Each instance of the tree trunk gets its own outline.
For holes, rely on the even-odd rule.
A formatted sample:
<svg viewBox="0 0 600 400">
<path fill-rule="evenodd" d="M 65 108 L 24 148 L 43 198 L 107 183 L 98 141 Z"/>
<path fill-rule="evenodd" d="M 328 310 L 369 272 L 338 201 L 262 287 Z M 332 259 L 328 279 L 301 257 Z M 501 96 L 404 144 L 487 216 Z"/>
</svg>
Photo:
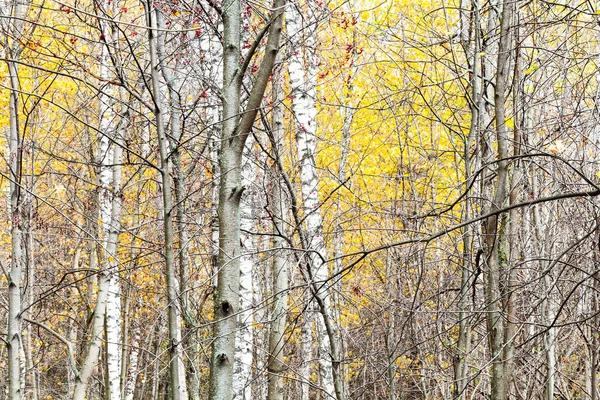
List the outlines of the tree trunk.
<svg viewBox="0 0 600 400">
<path fill-rule="evenodd" d="M 283 359 L 283 347 L 286 341 L 284 337 L 288 304 L 289 277 L 288 266 L 282 249 L 286 244 L 284 239 L 285 233 L 285 204 L 280 174 L 276 164 L 271 168 L 271 201 L 273 224 L 273 246 L 274 250 L 272 268 L 272 288 L 273 304 L 271 312 L 271 325 L 269 333 L 268 374 L 268 400 L 284 400 L 286 394 L 283 377 L 285 366 Z M 282 68 L 278 67 L 274 73 L 272 81 L 272 97 L 273 103 L 271 131 L 272 135 L 272 151 L 278 161 L 281 153 L 281 144 L 283 140 L 283 125 L 284 121 Z"/>
<path fill-rule="evenodd" d="M 8 282 L 8 303 L 7 336 L 6 342 L 8 350 L 8 395 L 11 400 L 24 399 L 25 371 L 22 364 L 21 355 L 23 351 L 22 326 L 23 279 L 25 262 L 23 252 L 23 234 L 22 229 L 23 219 L 21 184 L 22 166 L 21 162 L 22 140 L 19 124 L 19 97 L 20 87 L 18 75 L 19 71 L 18 64 L 13 60 L 18 60 L 21 49 L 20 42 L 16 38 L 21 36 L 22 20 L 27 8 L 23 3 L 17 3 L 10 8 L 9 22 L 11 35 L 15 38 L 13 42 L 9 44 L 7 38 L 5 43 L 8 54 L 6 58 L 9 74 L 10 93 L 9 98 L 9 141 L 8 145 L 10 176 L 9 191 L 9 202 L 10 230 L 11 240 L 10 267 L 7 278 Z"/>
<path fill-rule="evenodd" d="M 316 55 L 313 48 L 315 41 L 315 21 L 309 21 L 301 27 L 302 16 L 294 6 L 287 10 L 287 22 L 288 36 L 297 40 L 305 28 L 313 31 L 304 39 L 302 49 L 294 52 L 289 61 L 289 72 L 292 95 L 292 108 L 296 122 L 298 155 L 303 203 L 304 217 L 306 224 L 307 253 L 311 294 L 315 298 L 321 317 L 316 319 L 319 335 L 319 369 L 323 390 L 328 394 L 335 393 L 338 400 L 343 399 L 343 378 L 339 368 L 341 364 L 335 336 L 336 329 L 331 314 L 331 298 L 327 287 L 329 275 L 327 265 L 322 261 L 326 259 L 326 251 L 323 233 L 323 224 L 318 193 L 318 179 L 316 169 L 316 105 L 315 101 L 316 91 Z M 309 341 L 308 333 L 303 336 L 303 340 Z M 300 43 L 295 43 L 294 48 L 300 47 Z M 310 313 L 310 304 L 307 309 Z M 307 64 L 303 64 L 306 58 Z"/>
<path fill-rule="evenodd" d="M 196 323 L 193 317 L 193 312 L 189 308 L 189 291 L 186 284 L 189 279 L 190 258 L 189 253 L 189 240 L 188 226 L 185 213 L 187 200 L 185 174 L 181 164 L 180 146 L 183 138 L 182 121 L 182 109 L 180 96 L 178 91 L 180 87 L 177 66 L 172 73 L 166 62 L 165 43 L 165 37 L 166 25 L 162 13 L 157 10 L 156 14 L 158 31 L 157 32 L 157 57 L 160 64 L 160 70 L 167 86 L 169 102 L 171 134 L 169 140 L 171 147 L 171 157 L 173 165 L 173 173 L 177 229 L 179 261 L 179 284 L 180 302 L 182 309 L 182 315 L 186 325 L 182 329 L 182 344 L 186 369 L 187 386 L 189 390 L 190 400 L 200 400 L 199 383 L 195 364 L 198 358 L 198 344 L 194 327 Z"/>
<path fill-rule="evenodd" d="M 118 266 L 116 259 L 118 239 L 121 223 L 122 200 L 121 195 L 121 179 L 122 149 L 125 132 L 129 122 L 127 112 L 121 115 L 120 121 L 113 134 L 114 148 L 111 155 L 112 159 L 105 161 L 108 165 L 112 165 L 112 189 L 105 193 L 110 197 L 110 214 L 106 214 L 107 210 L 101 210 L 102 218 L 110 219 L 108 223 L 103 220 L 103 228 L 108 233 L 103 242 L 105 265 L 101 270 L 100 274 L 98 294 L 93 318 L 90 341 L 87 355 L 75 380 L 75 384 L 72 396 L 73 400 L 82 400 L 86 397 L 86 393 L 89 380 L 98 363 L 98 359 L 102 345 L 102 333 L 111 286 L 111 273 L 116 273 Z M 120 381 L 120 370 L 118 371 L 116 381 L 118 386 Z M 108 157 L 108 151 L 104 148 L 101 153 Z M 105 131 L 104 136 L 110 134 Z M 99 180 L 106 179 L 106 175 Z M 118 318 L 120 322 L 120 314 Z"/>
<path fill-rule="evenodd" d="M 252 308 L 253 298 L 253 286 L 254 254 L 256 250 L 252 234 L 256 229 L 255 222 L 256 198 L 257 194 L 255 186 L 256 182 L 254 167 L 251 158 L 252 152 L 248 147 L 244 152 L 242 171 L 242 184 L 246 189 L 241 200 L 240 219 L 242 249 L 243 253 L 240 260 L 239 302 L 238 328 L 236 333 L 233 387 L 234 399 L 251 400 L 252 396 L 251 384 L 252 380 L 253 346 L 254 339 L 252 326 L 254 313 Z"/>
<path fill-rule="evenodd" d="M 140 338 L 136 328 L 135 332 L 133 333 L 130 348 L 131 346 L 131 351 L 129 357 L 129 368 L 126 381 L 124 384 L 124 394 L 123 396 L 124 400 L 133 400 L 134 398 L 138 373 L 139 362 L 140 342 Z"/>
<path fill-rule="evenodd" d="M 484 224 L 487 270 L 486 292 L 487 320 L 488 337 L 491 356 L 491 400 L 506 400 L 509 392 L 510 372 L 506 368 L 504 349 L 507 342 L 502 306 L 501 273 L 507 263 L 506 230 L 509 219 L 505 216 L 495 216 L 487 219 Z M 508 64 L 511 41 L 509 30 L 512 19 L 513 2 L 504 2 L 502 9 L 500 39 L 498 50 L 497 70 L 496 74 L 494 103 L 496 126 L 497 164 L 497 179 L 490 211 L 496 211 L 503 207 L 507 196 L 508 176 L 508 129 L 506 125 L 505 110 Z"/>
<path fill-rule="evenodd" d="M 121 400 L 121 386 L 120 382 L 122 355 L 121 310 L 121 291 L 119 277 L 119 267 L 117 253 L 118 249 L 117 242 L 121 223 L 120 218 L 121 206 L 114 207 L 114 203 L 122 203 L 120 191 L 121 173 L 121 157 L 122 151 L 114 142 L 123 143 L 124 137 L 116 137 L 122 134 L 114 124 L 119 118 L 115 110 L 116 102 L 112 84 L 105 84 L 102 93 L 99 98 L 100 106 L 100 115 L 99 130 L 101 134 L 100 147 L 100 218 L 102 222 L 102 231 L 103 269 L 108 275 L 108 282 L 105 317 L 106 341 L 106 360 L 109 400 Z M 100 57 L 100 75 L 104 82 L 108 82 L 110 78 L 110 69 L 112 64 L 111 47 L 118 42 L 107 21 L 98 18 L 100 30 L 105 42 L 102 46 Z M 106 4 L 113 13 L 117 6 L 116 2 Z M 118 216 L 112 212 L 117 210 Z"/>
<path fill-rule="evenodd" d="M 223 5 L 223 21 L 224 25 L 223 46 L 224 50 L 223 89 L 223 117 L 220 160 L 219 215 L 219 252 L 217 261 L 218 279 L 214 300 L 214 336 L 211 365 L 210 400 L 228 400 L 232 399 L 233 371 L 235 344 L 236 315 L 239 311 L 239 286 L 241 249 L 240 242 L 240 199 L 244 189 L 241 184 L 242 155 L 246 139 L 252 128 L 274 65 L 275 58 L 279 49 L 279 40 L 281 33 L 281 17 L 285 0 L 275 0 L 269 28 L 269 34 L 262 62 L 254 81 L 244 113 L 240 105 L 240 90 L 246 67 L 249 63 L 248 59 L 240 66 L 240 47 L 241 9 L 239 0 L 226 0 Z"/>
<path fill-rule="evenodd" d="M 465 186 L 467 191 L 473 182 L 472 169 L 478 170 L 477 158 L 473 161 L 471 157 L 471 146 L 477 143 L 477 139 L 480 133 L 480 118 L 479 107 L 482 97 L 480 80 L 482 73 L 479 62 L 480 36 L 480 18 L 479 1 L 473 1 L 472 6 L 473 21 L 468 20 L 466 4 L 461 14 L 461 36 L 465 53 L 467 57 L 471 56 L 471 62 L 472 78 L 470 83 L 471 95 L 471 123 L 464 149 Z M 459 331 L 454 370 L 454 398 L 458 400 L 465 400 L 467 396 L 468 357 L 470 346 L 471 327 L 468 320 L 470 308 L 469 294 L 471 290 L 472 273 L 475 269 L 473 262 L 474 255 L 472 250 L 473 246 L 472 242 L 471 227 L 466 227 L 463 234 L 463 262 L 461 270 L 461 281 L 459 303 Z M 472 216 L 470 199 L 466 199 L 464 211 L 464 220 L 469 220 Z M 472 48 L 468 35 L 469 27 L 472 22 L 474 35 Z M 477 192 L 472 196 L 477 199 Z"/>
<path fill-rule="evenodd" d="M 160 171 L 163 201 L 163 231 L 165 246 L 164 252 L 166 276 L 168 309 L 169 363 L 170 380 L 169 385 L 171 400 L 184 400 L 188 398 L 185 372 L 183 361 L 183 357 L 181 325 L 179 312 L 180 308 L 180 301 L 179 286 L 174 259 L 173 218 L 174 209 L 171 190 L 171 150 L 165 129 L 162 99 L 162 92 L 160 86 L 160 76 L 161 64 L 157 55 L 157 39 L 158 25 L 157 21 L 160 17 L 160 10 L 154 8 L 152 4 L 146 2 L 148 23 L 152 89 L 154 108 L 154 115 L 156 122 L 160 160 Z"/>
</svg>

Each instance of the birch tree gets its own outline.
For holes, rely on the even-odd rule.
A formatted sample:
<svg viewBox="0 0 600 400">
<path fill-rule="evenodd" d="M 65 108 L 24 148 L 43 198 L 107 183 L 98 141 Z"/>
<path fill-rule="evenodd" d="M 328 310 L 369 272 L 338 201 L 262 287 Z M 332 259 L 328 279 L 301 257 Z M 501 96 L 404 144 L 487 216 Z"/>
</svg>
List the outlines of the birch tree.
<svg viewBox="0 0 600 400">
<path fill-rule="evenodd" d="M 10 265 L 8 271 L 3 271 L 8 283 L 8 310 L 6 343 L 8 350 L 8 367 L 7 371 L 8 395 L 11 400 L 23 399 L 25 395 L 25 371 L 22 356 L 24 352 L 22 333 L 24 290 L 23 286 L 24 268 L 26 264 L 23 251 L 23 200 L 25 196 L 21 187 L 21 177 L 23 173 L 22 158 L 22 144 L 23 134 L 19 122 L 20 96 L 19 67 L 18 63 L 22 49 L 24 22 L 28 9 L 28 2 L 3 2 L 0 12 L 0 26 L 4 34 L 4 38 L 0 39 L 0 45 L 4 50 L 9 76 L 9 122 L 8 137 L 9 195 L 9 204 L 8 211 L 10 223 Z"/>
<path fill-rule="evenodd" d="M 241 200 L 240 213 L 241 243 L 243 252 L 240 261 L 240 273 L 239 292 L 240 302 L 239 307 L 238 326 L 235 343 L 234 378 L 233 383 L 234 399 L 252 400 L 252 393 L 251 389 L 253 357 L 253 287 L 254 283 L 253 272 L 256 267 L 254 261 L 256 248 L 253 234 L 256 230 L 255 218 L 256 210 L 256 175 L 251 157 L 252 153 L 250 148 L 252 141 L 248 140 L 242 163 L 242 185 L 246 188 Z"/>
<path fill-rule="evenodd" d="M 116 106 L 115 92 L 110 84 L 105 86 L 104 91 L 99 98 L 100 106 L 100 114 L 99 131 L 101 132 L 99 157 L 101 162 L 99 175 L 100 193 L 100 214 L 103 243 L 103 268 L 108 274 L 108 280 L 106 308 L 106 357 L 108 380 L 108 399 L 113 400 L 119 400 L 121 393 L 120 377 L 121 373 L 122 338 L 121 329 L 121 296 L 117 250 L 121 223 L 120 219 L 121 207 L 115 208 L 113 204 L 122 201 L 120 197 L 121 177 L 121 158 L 122 150 L 118 148 L 115 158 L 115 143 L 123 143 L 123 138 L 118 138 L 115 124 L 120 119 L 114 110 Z M 111 46 L 114 46 L 113 33 L 104 20 L 99 19 L 100 31 L 107 43 L 102 46 L 100 58 L 101 62 L 100 78 L 106 81 L 110 81 L 111 58 Z"/>
<path fill-rule="evenodd" d="M 122 152 L 125 134 L 129 121 L 128 110 L 122 108 L 118 114 L 105 110 L 106 114 L 111 115 L 115 118 L 110 120 L 113 124 L 115 119 L 119 121 L 117 125 L 102 133 L 107 139 L 106 145 L 102 146 L 100 164 L 107 167 L 103 170 L 104 174 L 98 177 L 103 189 L 110 179 L 110 188 L 104 190 L 103 195 L 108 196 L 108 205 L 100 203 L 105 209 L 100 211 L 103 218 L 103 229 L 106 235 L 102 242 L 105 263 L 100 272 L 98 292 L 92 323 L 90 338 L 86 356 L 76 376 L 72 396 L 73 400 L 83 400 L 86 396 L 89 382 L 97 365 L 102 347 L 102 334 L 107 313 L 112 279 L 119 281 L 110 275 L 118 273 L 117 252 L 118 240 L 121 224 L 122 200 L 121 194 L 122 188 Z M 109 392 L 113 390 L 113 395 L 120 396 L 120 364 L 111 365 L 114 382 L 110 383 Z M 119 362 L 120 351 L 118 355 L 112 354 L 111 362 Z M 111 316 L 120 323 L 120 314 Z M 118 351 L 119 342 L 113 343 Z"/>
<path fill-rule="evenodd" d="M 340 362 L 331 312 L 331 299 L 327 289 L 329 275 L 327 265 L 322 261 L 326 259 L 326 251 L 323 233 L 323 219 L 321 214 L 318 187 L 319 182 L 316 167 L 316 55 L 315 51 L 316 39 L 316 20 L 314 20 L 314 10 L 310 10 L 307 18 L 303 18 L 298 5 L 294 3 L 286 12 L 286 24 L 288 36 L 297 42 L 289 47 L 296 49 L 290 57 L 288 66 L 290 83 L 292 94 L 292 107 L 296 129 L 297 145 L 304 216 L 306 227 L 308 277 L 311 281 L 307 283 L 310 288 L 308 302 L 313 305 L 311 297 L 315 295 L 317 308 L 321 318 L 317 318 L 316 322 L 319 334 L 319 370 L 324 393 L 335 393 L 338 400 L 343 399 L 343 378 L 339 370 Z M 310 346 L 312 334 L 310 326 L 311 321 L 310 312 L 305 315 L 305 323 L 303 327 L 304 363 L 310 358 Z M 302 398 L 307 397 L 308 386 L 304 384 Z M 309 376 L 305 368 L 301 373 L 304 377 Z"/>
<path fill-rule="evenodd" d="M 268 389 L 267 396 L 268 400 L 283 400 L 286 392 L 284 385 L 283 373 L 285 372 L 285 366 L 283 358 L 283 347 L 285 340 L 286 315 L 288 306 L 289 272 L 287 262 L 282 249 L 285 245 L 284 239 L 286 226 L 284 193 L 281 176 L 280 166 L 283 135 L 284 112 L 283 107 L 283 85 L 282 68 L 279 64 L 274 71 L 272 82 L 271 96 L 273 103 L 271 122 L 271 147 L 275 160 L 270 172 L 271 195 L 270 199 L 273 229 L 273 247 L 274 251 L 272 263 L 272 289 L 273 303 L 270 316 L 271 323 L 269 334 L 267 370 L 268 374 Z"/>
</svg>

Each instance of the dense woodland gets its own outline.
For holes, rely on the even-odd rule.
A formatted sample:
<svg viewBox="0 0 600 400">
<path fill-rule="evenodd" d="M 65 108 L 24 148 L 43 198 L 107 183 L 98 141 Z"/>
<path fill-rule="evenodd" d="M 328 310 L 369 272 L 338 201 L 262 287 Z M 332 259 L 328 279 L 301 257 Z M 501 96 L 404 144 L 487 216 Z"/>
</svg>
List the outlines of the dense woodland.
<svg viewBox="0 0 600 400">
<path fill-rule="evenodd" d="M 0 282 L 0 399 L 15 400 L 155 400 L 546 399 L 599 399 L 600 279 L 600 3 L 596 0 L 381 0 L 0 0 Z"/>
</svg>

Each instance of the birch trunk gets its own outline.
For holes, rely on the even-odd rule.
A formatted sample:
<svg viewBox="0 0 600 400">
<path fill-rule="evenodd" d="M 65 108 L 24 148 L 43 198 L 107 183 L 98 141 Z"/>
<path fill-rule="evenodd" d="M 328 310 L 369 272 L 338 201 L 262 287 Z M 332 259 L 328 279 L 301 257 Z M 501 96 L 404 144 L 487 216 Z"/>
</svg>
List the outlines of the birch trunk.
<svg viewBox="0 0 600 400">
<path fill-rule="evenodd" d="M 223 44 L 224 59 L 223 82 L 223 116 L 221 150 L 219 164 L 221 172 L 218 205 L 219 237 L 219 249 L 216 263 L 218 274 L 214 303 L 214 313 L 215 323 L 213 335 L 214 339 L 212 353 L 210 391 L 210 400 L 232 400 L 233 370 L 235 347 L 236 314 L 239 303 L 239 258 L 241 254 L 239 223 L 239 199 L 241 195 L 241 153 L 244 148 L 239 146 L 236 133 L 238 116 L 240 112 L 240 86 L 237 74 L 239 64 L 241 12 L 239 0 L 226 0 L 223 5 L 223 21 L 224 25 Z"/>
<path fill-rule="evenodd" d="M 72 399 L 81 400 L 85 398 L 89 380 L 98 363 L 101 347 L 101 337 L 104 321 L 106 323 L 108 398 L 112 400 L 121 399 L 121 364 L 122 358 L 121 319 L 121 298 L 117 257 L 118 239 L 121 228 L 122 195 L 121 180 L 122 149 L 125 132 L 129 123 L 128 110 L 121 111 L 119 116 L 114 109 L 115 105 L 114 95 L 120 95 L 122 102 L 126 97 L 124 91 L 114 93 L 110 84 L 105 84 L 99 97 L 100 108 L 99 131 L 101 135 L 99 161 L 100 166 L 99 177 L 100 194 L 99 203 L 102 237 L 102 263 L 99 286 L 87 355 L 75 380 Z M 99 19 L 100 29 L 106 41 L 101 49 L 100 60 L 100 75 L 104 81 L 108 81 L 111 62 L 109 43 L 114 42 L 114 38 L 105 20 Z"/>
<path fill-rule="evenodd" d="M 351 56 L 349 64 L 351 68 L 346 81 L 346 92 L 344 102 L 343 120 L 339 166 L 337 178 L 339 185 L 345 186 L 349 179 L 347 176 L 347 161 L 350 150 L 352 127 L 355 113 L 359 106 L 358 102 L 353 101 L 354 81 L 359 69 L 356 65 L 358 56 L 357 41 L 357 32 L 353 32 L 353 39 Z M 332 311 L 332 317 L 334 321 L 341 321 L 342 307 L 342 297 L 335 294 L 341 294 L 343 290 L 342 286 L 343 258 L 345 243 L 345 228 L 343 222 L 343 217 L 345 213 L 343 206 L 344 201 L 340 190 L 338 196 L 336 207 L 335 226 L 335 231 L 333 239 L 334 275 L 335 276 L 332 294 L 334 305 Z M 345 341 L 346 333 L 340 323 L 336 325 L 335 340 L 339 341 L 340 352 L 340 357 L 345 357 L 346 353 L 345 348 Z M 348 372 L 344 366 L 340 365 L 340 374 L 346 376 Z M 353 12 L 349 6 L 348 12 Z M 345 393 L 345 387 L 341 390 Z"/>
<path fill-rule="evenodd" d="M 121 212 L 122 208 L 121 189 L 121 178 L 122 150 L 124 134 L 129 122 L 127 112 L 121 115 L 120 121 L 112 136 L 114 147 L 110 153 L 106 147 L 100 152 L 106 157 L 110 156 L 112 160 L 104 162 L 112 166 L 111 189 L 102 196 L 109 196 L 110 202 L 110 212 L 107 216 L 108 209 L 101 210 L 101 215 L 110 221 L 103 220 L 103 229 L 108 233 L 102 244 L 104 253 L 105 265 L 101 270 L 100 274 L 98 294 L 93 318 L 90 341 L 86 357 L 76 378 L 72 398 L 76 400 L 82 400 L 86 397 L 86 393 L 89 381 L 97 365 L 102 345 L 102 333 L 109 300 L 111 285 L 111 274 L 116 274 L 118 266 L 116 260 L 118 238 L 121 227 Z M 120 370 L 118 370 L 115 386 L 120 388 Z M 103 185 L 108 178 L 105 171 L 104 175 L 99 178 Z M 101 200 L 101 207 L 107 206 Z M 104 132 L 104 136 L 109 134 Z M 109 386 L 109 391 L 113 389 Z"/>
<path fill-rule="evenodd" d="M 187 355 L 184 360 L 189 395 L 191 400 L 200 400 L 199 383 L 195 362 L 198 358 L 198 343 L 195 334 L 193 314 L 189 308 L 189 291 L 186 283 L 189 279 L 190 258 L 189 253 L 189 238 L 188 227 L 185 214 L 187 196 L 185 187 L 186 179 L 181 163 L 180 147 L 183 136 L 182 123 L 182 109 L 179 91 L 181 87 L 176 65 L 173 73 L 169 68 L 166 62 L 165 43 L 165 35 L 166 27 L 163 14 L 157 10 L 157 56 L 161 72 L 167 87 L 169 102 L 171 134 L 169 140 L 172 151 L 171 156 L 173 166 L 175 201 L 179 258 L 179 289 L 182 314 L 186 326 L 182 327 L 182 351 Z"/>
<path fill-rule="evenodd" d="M 314 51 L 315 40 L 314 31 L 304 39 L 302 48 L 294 52 L 290 58 L 288 69 L 292 94 L 292 108 L 296 122 L 297 142 L 304 215 L 306 223 L 306 230 L 309 272 L 311 291 L 317 303 L 322 318 L 316 318 L 319 335 L 319 370 L 323 391 L 327 394 L 335 394 L 338 400 L 343 399 L 343 378 L 339 370 L 340 362 L 331 310 L 331 299 L 328 292 L 328 273 L 327 266 L 322 260 L 326 259 L 326 251 L 323 233 L 323 225 L 318 194 L 318 181 L 315 156 L 316 152 L 316 55 Z M 308 20 L 304 26 L 301 25 L 302 17 L 294 6 L 287 10 L 286 18 L 289 37 L 298 40 L 302 31 L 308 26 L 313 31 L 315 21 Z M 303 341 L 309 341 L 308 329 L 303 327 Z M 292 47 L 299 48 L 299 42 Z M 308 62 L 304 65 L 304 58 Z"/>
<path fill-rule="evenodd" d="M 136 327 L 136 330 L 131 341 L 131 352 L 129 356 L 129 365 L 128 378 L 124 386 L 124 396 L 123 396 L 125 400 L 134 400 L 135 391 L 138 374 L 139 361 L 140 339 L 139 333 Z"/>
<path fill-rule="evenodd" d="M 164 117 L 159 73 L 160 75 L 161 65 L 157 55 L 157 21 L 160 17 L 160 10 L 153 8 L 152 3 L 146 3 L 147 10 L 151 70 L 151 75 L 154 109 L 159 146 L 160 168 L 163 202 L 163 230 L 165 245 L 164 253 L 167 285 L 169 344 L 169 352 L 170 360 L 169 364 L 170 378 L 169 384 L 171 400 L 184 400 L 188 398 L 183 356 L 180 315 L 180 297 L 177 277 L 174 260 L 173 229 L 173 216 L 174 208 L 172 200 L 170 175 L 171 169 L 171 151 L 164 125 Z"/>
<path fill-rule="evenodd" d="M 240 259 L 239 298 L 239 312 L 237 318 L 237 328 L 235 342 L 233 385 L 233 398 L 237 400 L 252 400 L 252 376 L 254 333 L 252 325 L 254 316 L 254 312 L 252 308 L 254 287 L 253 272 L 257 266 L 253 265 L 256 248 L 252 234 L 256 229 L 255 223 L 256 195 L 256 175 L 254 169 L 252 157 L 252 137 L 246 141 L 242 157 L 242 166 L 241 179 L 244 190 L 240 203 L 241 255 Z M 248 29 L 243 29 L 241 33 L 241 41 L 245 43 L 250 41 L 250 33 Z M 250 26 L 249 14 L 243 12 L 242 21 L 243 26 Z M 249 75 L 242 78 L 246 87 L 250 83 Z"/>
<path fill-rule="evenodd" d="M 122 346 L 121 327 L 121 298 L 119 278 L 119 268 L 117 254 L 117 248 L 118 234 L 120 230 L 120 207 L 118 216 L 113 214 L 113 203 L 121 201 L 119 192 L 121 176 L 120 157 L 121 150 L 114 149 L 109 141 L 118 140 L 110 131 L 109 126 L 103 126 L 104 121 L 108 124 L 112 124 L 114 115 L 106 110 L 100 128 L 104 134 L 101 140 L 101 171 L 100 180 L 101 186 L 100 205 L 103 235 L 104 269 L 108 274 L 108 289 L 106 307 L 106 333 L 108 388 L 108 399 L 113 400 L 119 400 L 121 391 L 120 383 Z"/>
<path fill-rule="evenodd" d="M 7 55 L 5 59 L 7 64 L 9 75 L 9 119 L 8 146 L 10 175 L 9 192 L 9 212 L 11 241 L 10 268 L 6 277 L 8 282 L 8 303 L 7 336 L 6 342 L 8 351 L 8 395 L 11 400 L 23 399 L 25 395 L 25 371 L 21 357 L 24 352 L 22 333 L 23 282 L 25 261 L 23 251 L 23 209 L 21 187 L 22 166 L 21 162 L 22 140 L 19 124 L 19 102 L 18 98 L 20 90 L 19 77 L 19 70 L 17 62 L 21 51 L 20 39 L 23 27 L 22 19 L 26 14 L 27 8 L 26 3 L 18 2 L 8 5 L 3 5 L 4 10 L 0 11 L 0 17 L 6 17 L 7 31 L 13 40 L 3 39 Z"/>
<path fill-rule="evenodd" d="M 283 354 L 284 337 L 288 304 L 289 277 L 288 266 L 281 249 L 286 245 L 283 237 L 285 233 L 285 205 L 280 174 L 276 164 L 271 169 L 271 201 L 273 224 L 273 246 L 274 250 L 272 268 L 272 288 L 273 304 L 271 312 L 271 325 L 269 333 L 268 358 L 268 385 L 267 400 L 285 400 L 285 390 L 283 376 L 285 369 Z M 272 84 L 272 99 L 273 103 L 271 129 L 272 151 L 276 159 L 280 159 L 283 136 L 283 125 L 284 121 L 283 96 L 282 67 L 277 67 L 273 75 Z"/>
<path fill-rule="evenodd" d="M 252 325 L 254 312 L 252 308 L 253 296 L 253 260 L 256 249 L 251 232 L 256 231 L 255 222 L 256 194 L 255 184 L 256 177 L 250 157 L 251 153 L 249 149 L 245 150 L 242 170 L 242 184 L 246 189 L 241 201 L 240 214 L 241 239 L 243 252 L 240 261 L 239 301 L 238 328 L 236 334 L 233 385 L 234 399 L 252 400 L 251 384 L 252 378 L 253 346 L 253 332 Z"/>
<path fill-rule="evenodd" d="M 122 190 L 122 146 L 124 142 L 124 130 L 111 126 L 118 117 L 112 111 L 113 103 L 112 99 L 107 99 L 106 109 L 102 116 L 100 128 L 103 133 L 101 140 L 101 163 L 100 182 L 101 186 L 100 203 L 103 237 L 103 253 L 104 269 L 108 275 L 106 310 L 106 324 L 108 391 L 108 399 L 113 400 L 121 399 L 121 386 L 120 379 L 121 375 L 122 349 L 121 320 L 121 298 L 119 278 L 118 247 L 118 239 L 121 228 Z M 122 125 L 127 117 L 122 115 Z"/>
<path fill-rule="evenodd" d="M 122 355 L 121 316 L 121 298 L 117 252 L 117 242 L 120 229 L 120 206 L 115 208 L 113 203 L 120 202 L 121 158 L 122 149 L 117 149 L 114 142 L 123 143 L 123 138 L 116 137 L 121 134 L 115 125 L 119 118 L 114 109 L 116 103 L 114 99 L 115 93 L 111 84 L 106 84 L 99 98 L 100 104 L 100 113 L 99 130 L 101 134 L 100 147 L 100 218 L 102 222 L 102 230 L 103 270 L 107 272 L 108 276 L 105 318 L 106 340 L 106 357 L 108 388 L 108 400 L 121 400 L 121 387 L 120 383 Z M 102 46 L 100 57 L 100 75 L 104 82 L 110 81 L 111 53 L 110 46 L 117 42 L 106 20 L 99 19 L 100 30 L 105 42 Z M 116 6 L 116 2 L 105 4 L 114 10 Z M 113 214 L 113 210 L 119 214 Z"/>
<path fill-rule="evenodd" d="M 217 261 L 219 249 L 219 224 L 218 211 L 219 189 L 219 179 L 220 175 L 219 162 L 220 132 L 221 111 L 219 106 L 221 102 L 220 97 L 212 93 L 207 95 L 206 101 L 203 105 L 207 111 L 208 141 L 210 168 L 212 178 L 211 193 L 211 217 L 210 215 L 212 250 L 212 273 L 213 285 L 216 285 L 217 265 Z M 204 54 L 208 61 L 204 71 L 203 77 L 206 82 L 212 82 L 219 90 L 222 86 L 222 78 L 223 72 L 222 68 L 221 55 L 223 52 L 223 46 L 215 37 L 222 35 L 222 25 L 219 24 L 216 29 L 221 35 L 208 35 L 201 40 L 200 45 L 201 52 Z M 206 3 L 206 9 L 210 9 L 210 5 Z M 212 18 L 211 14 L 207 14 L 209 18 L 216 19 L 217 17 Z"/>
</svg>

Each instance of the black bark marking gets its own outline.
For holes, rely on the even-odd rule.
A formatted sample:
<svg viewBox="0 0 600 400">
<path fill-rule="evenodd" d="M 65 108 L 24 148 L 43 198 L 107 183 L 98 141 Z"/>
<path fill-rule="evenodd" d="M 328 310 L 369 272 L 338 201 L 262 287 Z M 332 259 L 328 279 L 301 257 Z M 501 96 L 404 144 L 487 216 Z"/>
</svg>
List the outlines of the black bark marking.
<svg viewBox="0 0 600 400">
<path fill-rule="evenodd" d="M 221 306 L 222 310 L 226 317 L 228 315 L 232 312 L 232 308 L 229 302 L 225 301 L 226 302 L 222 302 Z"/>
</svg>

